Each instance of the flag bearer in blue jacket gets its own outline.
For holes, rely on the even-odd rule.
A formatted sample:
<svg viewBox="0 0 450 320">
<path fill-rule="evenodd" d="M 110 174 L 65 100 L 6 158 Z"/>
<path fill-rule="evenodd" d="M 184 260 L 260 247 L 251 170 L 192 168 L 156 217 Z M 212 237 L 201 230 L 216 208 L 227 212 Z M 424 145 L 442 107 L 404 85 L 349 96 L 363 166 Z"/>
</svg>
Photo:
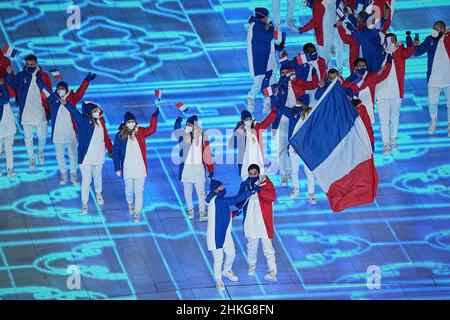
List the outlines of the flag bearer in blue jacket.
<svg viewBox="0 0 450 320">
<path fill-rule="evenodd" d="M 87 214 L 88 210 L 89 191 L 92 178 L 94 182 L 97 203 L 102 206 L 104 202 L 102 194 L 102 171 L 105 160 L 105 151 L 107 150 L 109 156 L 112 156 L 112 145 L 103 116 L 103 110 L 95 103 L 91 101 L 84 101 L 82 104 L 82 113 L 77 110 L 69 101 L 61 98 L 61 102 L 70 113 L 76 123 L 78 138 L 78 160 L 82 177 L 81 189 L 82 213 Z"/>
<path fill-rule="evenodd" d="M 124 116 L 123 122 L 119 127 L 119 132 L 116 134 L 113 147 L 113 157 L 116 174 L 124 179 L 126 200 L 128 204 L 129 213 L 134 216 L 135 223 L 139 223 L 140 217 L 142 210 L 144 185 L 148 171 L 146 147 L 146 143 L 145 139 L 155 133 L 157 128 L 157 123 L 159 112 L 159 108 L 151 115 L 150 125 L 147 127 L 140 127 L 137 123 L 136 117 L 130 112 L 126 112 Z"/>
<path fill-rule="evenodd" d="M 232 270 L 232 266 L 235 258 L 235 248 L 231 232 L 232 227 L 233 215 L 230 207 L 244 202 L 253 194 L 257 192 L 257 189 L 245 191 L 233 197 L 225 197 L 226 190 L 223 184 L 219 180 L 211 179 L 210 184 L 210 191 L 206 198 L 208 206 L 207 244 L 208 250 L 212 252 L 214 260 L 214 274 L 218 290 L 225 290 L 225 286 L 222 280 L 223 276 L 234 282 L 239 280 Z M 225 254 L 225 262 L 223 266 L 224 252 Z"/>
<path fill-rule="evenodd" d="M 273 42 L 274 34 L 274 28 L 269 19 L 269 11 L 265 8 L 255 8 L 255 13 L 250 17 L 247 38 L 247 56 L 250 73 L 253 78 L 253 85 L 248 93 L 247 104 L 249 112 L 254 112 L 255 99 L 256 95 L 260 92 L 265 73 L 270 70 L 276 70 L 277 66 L 275 55 L 276 48 Z M 269 113 L 271 108 L 269 98 L 264 98 L 264 112 Z M 271 76 L 270 84 L 276 83 L 275 74 Z M 282 50 L 283 45 L 277 49 Z"/>
<path fill-rule="evenodd" d="M 14 76 L 12 67 L 8 66 L 5 79 L 9 86 L 17 90 L 17 99 L 19 107 L 20 123 L 23 127 L 25 144 L 30 163 L 29 166 L 31 170 L 35 170 L 35 156 L 33 142 L 34 131 L 37 130 L 38 142 L 38 160 L 40 164 L 44 164 L 44 148 L 46 143 L 47 125 L 47 120 L 50 112 L 48 104 L 45 100 L 45 96 L 41 92 L 36 81 L 39 77 L 47 88 L 49 92 L 53 92 L 50 78 L 37 63 L 37 57 L 34 55 L 29 55 L 25 57 L 25 65 L 24 70 L 19 72 Z"/>
<path fill-rule="evenodd" d="M 4 147 L 6 159 L 7 176 L 12 177 L 17 176 L 13 169 L 13 148 L 14 138 L 17 131 L 14 115 L 11 109 L 10 102 L 9 104 L 10 97 L 8 89 L 2 78 L 0 80 L 0 155 L 3 151 L 3 147 Z M 0 168 L 0 176 L 2 176 L 2 172 Z"/>
</svg>

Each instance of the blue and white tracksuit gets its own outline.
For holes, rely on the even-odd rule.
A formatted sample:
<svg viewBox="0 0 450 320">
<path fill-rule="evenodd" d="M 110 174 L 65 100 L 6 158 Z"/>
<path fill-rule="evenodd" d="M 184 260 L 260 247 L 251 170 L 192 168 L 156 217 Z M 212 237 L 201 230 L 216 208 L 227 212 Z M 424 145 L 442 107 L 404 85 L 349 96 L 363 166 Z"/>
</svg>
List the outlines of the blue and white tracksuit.
<svg viewBox="0 0 450 320">
<path fill-rule="evenodd" d="M 447 118 L 450 125 L 450 61 L 448 53 L 446 49 L 445 41 L 450 41 L 447 39 L 450 35 L 445 35 L 437 39 L 436 39 L 431 36 L 426 37 L 424 41 L 419 45 L 415 47 L 414 55 L 419 56 L 427 53 L 427 67 L 428 65 L 427 73 L 428 91 L 429 113 L 431 119 L 437 121 L 439 99 L 441 91 L 444 91 L 447 102 Z"/>
<path fill-rule="evenodd" d="M 270 84 L 275 83 L 275 71 L 277 68 L 277 64 L 275 56 L 275 46 L 273 41 L 274 33 L 274 27 L 272 26 L 266 27 L 265 23 L 254 16 L 251 16 L 249 20 L 249 25 L 247 37 L 247 56 L 250 73 L 253 78 L 253 83 L 248 95 L 248 99 L 254 99 L 261 90 L 261 86 L 263 81 L 265 72 L 270 70 L 274 71 L 270 80 Z M 265 102 L 270 101 L 266 97 Z"/>
</svg>

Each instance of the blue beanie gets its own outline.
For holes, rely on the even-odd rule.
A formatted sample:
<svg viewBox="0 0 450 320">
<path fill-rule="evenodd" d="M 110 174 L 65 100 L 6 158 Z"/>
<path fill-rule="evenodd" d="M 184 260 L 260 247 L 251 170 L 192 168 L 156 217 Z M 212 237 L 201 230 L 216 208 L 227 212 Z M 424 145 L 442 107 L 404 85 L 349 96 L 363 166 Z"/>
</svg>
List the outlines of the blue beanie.
<svg viewBox="0 0 450 320">
<path fill-rule="evenodd" d="M 264 18 L 269 16 L 269 12 L 268 9 L 260 7 L 256 7 L 258 8 L 255 8 L 255 16 L 258 18 Z"/>
<path fill-rule="evenodd" d="M 60 86 L 64 87 L 67 92 L 68 90 L 68 84 L 66 82 L 62 81 L 61 81 L 57 84 L 56 88 L 58 88 Z"/>
<path fill-rule="evenodd" d="M 197 115 L 194 115 L 190 117 L 186 120 L 186 123 L 189 123 L 193 125 L 196 123 L 194 122 L 198 122 L 198 118 Z"/>
<path fill-rule="evenodd" d="M 90 114 L 92 111 L 94 109 L 100 106 L 91 101 L 84 101 L 82 104 L 82 109 L 86 114 Z"/>
<path fill-rule="evenodd" d="M 251 113 L 247 110 L 243 110 L 241 113 L 241 120 L 244 121 L 244 119 L 248 118 L 252 118 L 252 117 Z"/>
<path fill-rule="evenodd" d="M 212 192 L 222 185 L 223 184 L 219 181 L 214 179 L 211 179 L 210 182 L 210 191 Z"/>
<path fill-rule="evenodd" d="M 125 123 L 129 121 L 130 120 L 135 120 L 133 121 L 137 122 L 136 119 L 136 118 L 133 113 L 127 111 L 124 116 L 123 122 Z"/>
<path fill-rule="evenodd" d="M 296 99 L 298 100 L 304 104 L 308 106 L 310 105 L 310 98 L 309 94 L 305 94 Z"/>
</svg>

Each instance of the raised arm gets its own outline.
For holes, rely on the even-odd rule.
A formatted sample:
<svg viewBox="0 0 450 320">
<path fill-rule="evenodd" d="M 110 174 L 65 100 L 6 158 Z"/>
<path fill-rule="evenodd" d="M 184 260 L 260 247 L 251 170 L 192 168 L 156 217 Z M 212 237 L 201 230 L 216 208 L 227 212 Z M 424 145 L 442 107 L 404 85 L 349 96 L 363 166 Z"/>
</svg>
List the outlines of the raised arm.
<svg viewBox="0 0 450 320">
<path fill-rule="evenodd" d="M 406 39 L 407 47 L 401 47 L 401 54 L 403 58 L 405 60 L 413 56 L 415 52 L 415 48 L 413 44 L 413 40 L 412 40 L 411 36 L 407 36 Z"/>
<path fill-rule="evenodd" d="M 241 203 L 245 202 L 254 192 L 250 191 L 242 191 L 244 192 L 239 192 L 236 196 L 232 197 L 226 197 L 216 198 L 216 204 L 217 204 L 222 207 L 238 206 Z"/>
<path fill-rule="evenodd" d="M 78 111 L 76 107 L 72 105 L 68 100 L 66 103 L 67 104 L 63 104 L 64 106 L 69 112 L 74 120 L 77 124 L 78 125 L 83 122 L 83 117 L 82 113 Z"/>
<path fill-rule="evenodd" d="M 157 123 L 158 119 L 157 115 L 152 115 L 151 117 L 150 124 L 148 127 L 142 128 L 144 137 L 147 137 L 151 135 L 155 132 L 156 132 L 157 127 Z"/>
<path fill-rule="evenodd" d="M 264 130 L 270 127 L 270 126 L 276 119 L 278 114 L 278 110 L 274 110 L 279 108 L 273 107 L 272 110 L 268 116 L 262 122 L 255 125 L 255 129 L 257 130 L 262 129 Z"/>
<path fill-rule="evenodd" d="M 315 1 L 312 11 L 312 19 L 300 29 L 302 34 L 310 30 L 318 27 L 322 22 L 325 13 L 325 9 L 321 2 L 322 1 Z"/>
</svg>

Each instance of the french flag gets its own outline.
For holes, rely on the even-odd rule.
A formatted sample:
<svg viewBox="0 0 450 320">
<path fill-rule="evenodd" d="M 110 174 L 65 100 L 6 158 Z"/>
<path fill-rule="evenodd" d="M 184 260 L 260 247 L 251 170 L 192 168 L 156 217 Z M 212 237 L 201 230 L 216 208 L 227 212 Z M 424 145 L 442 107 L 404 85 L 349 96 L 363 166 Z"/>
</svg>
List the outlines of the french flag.
<svg viewBox="0 0 450 320">
<path fill-rule="evenodd" d="M 336 13 L 339 20 L 344 21 L 346 16 L 345 16 L 343 3 L 341 2 L 339 6 L 336 10 Z"/>
<path fill-rule="evenodd" d="M 162 91 L 158 89 L 156 89 L 154 93 L 156 98 L 159 100 L 160 100 L 162 95 Z"/>
<path fill-rule="evenodd" d="M 298 55 L 297 55 L 296 59 L 298 64 L 300 65 L 305 64 L 312 60 L 311 56 L 308 54 L 302 53 Z"/>
<path fill-rule="evenodd" d="M 274 30 L 274 35 L 273 40 L 278 41 L 285 41 L 286 39 L 286 34 L 285 32 L 275 31 Z"/>
<path fill-rule="evenodd" d="M 263 91 L 265 97 L 269 97 L 273 95 L 274 91 L 275 90 L 271 87 L 273 86 L 271 86 L 264 88 Z"/>
<path fill-rule="evenodd" d="M 279 57 L 279 61 L 280 63 L 288 60 L 288 55 L 282 55 Z"/>
<path fill-rule="evenodd" d="M 14 58 L 17 53 L 17 50 L 7 45 L 5 45 L 2 51 L 5 56 L 12 58 Z"/>
<path fill-rule="evenodd" d="M 60 72 L 56 69 L 53 69 L 49 71 L 54 78 L 59 80 L 62 79 L 62 76 Z"/>
<path fill-rule="evenodd" d="M 184 106 L 185 105 L 181 102 L 178 102 L 176 105 L 176 106 L 180 111 L 185 112 L 189 109 L 188 107 Z"/>
<path fill-rule="evenodd" d="M 337 212 L 355 206 L 373 202 L 376 195 L 378 184 L 378 177 L 374 162 L 373 153 L 368 133 L 361 118 L 345 94 L 340 83 L 336 78 L 330 85 L 319 100 L 314 108 L 303 121 L 299 121 L 294 129 L 290 144 L 313 173 L 319 184 L 326 194 L 333 212 Z"/>
</svg>

